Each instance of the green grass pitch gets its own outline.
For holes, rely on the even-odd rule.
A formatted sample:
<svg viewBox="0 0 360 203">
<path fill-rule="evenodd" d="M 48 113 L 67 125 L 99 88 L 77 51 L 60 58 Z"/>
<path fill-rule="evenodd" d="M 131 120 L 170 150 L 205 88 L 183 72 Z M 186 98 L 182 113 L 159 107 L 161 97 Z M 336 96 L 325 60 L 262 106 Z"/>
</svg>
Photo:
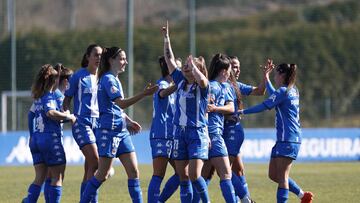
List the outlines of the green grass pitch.
<svg viewBox="0 0 360 203">
<path fill-rule="evenodd" d="M 314 203 L 346 202 L 344 203 L 360 202 L 360 162 L 342 163 L 294 163 L 290 176 L 304 189 L 312 191 L 315 195 Z M 0 167 L 0 202 L 5 203 L 21 202 L 22 198 L 26 195 L 28 186 L 34 178 L 34 170 L 30 165 L 25 167 Z M 246 175 L 250 191 L 253 199 L 259 203 L 271 203 L 276 202 L 276 193 L 277 185 L 267 178 L 267 164 L 246 164 Z M 127 188 L 127 178 L 122 166 L 118 164 L 115 167 L 115 175 L 102 185 L 100 191 L 99 202 L 104 202 L 108 203 L 115 202 L 131 202 Z M 63 188 L 62 202 L 78 202 L 79 198 L 79 187 L 83 171 L 82 166 L 67 166 Z M 147 192 L 147 187 L 152 174 L 152 167 L 149 165 L 140 165 L 141 184 L 143 193 L 144 202 L 146 202 Z M 216 176 L 212 181 L 209 187 L 209 192 L 212 202 L 224 202 L 219 186 L 219 180 Z M 168 202 L 179 202 L 179 188 Z M 289 203 L 296 202 L 300 202 L 294 195 L 290 193 Z M 169 166 L 165 180 L 174 172 Z M 44 202 L 42 193 L 38 202 Z"/>
</svg>

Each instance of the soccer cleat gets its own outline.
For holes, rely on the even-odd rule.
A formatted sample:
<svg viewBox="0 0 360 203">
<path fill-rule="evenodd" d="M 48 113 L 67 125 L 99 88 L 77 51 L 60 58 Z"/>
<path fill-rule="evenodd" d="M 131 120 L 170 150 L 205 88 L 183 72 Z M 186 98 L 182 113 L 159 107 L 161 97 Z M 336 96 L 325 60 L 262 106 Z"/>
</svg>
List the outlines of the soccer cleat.
<svg viewBox="0 0 360 203">
<path fill-rule="evenodd" d="M 309 192 L 304 192 L 304 195 L 301 199 L 301 203 L 312 203 L 313 197 L 314 196 L 313 193 Z"/>
</svg>

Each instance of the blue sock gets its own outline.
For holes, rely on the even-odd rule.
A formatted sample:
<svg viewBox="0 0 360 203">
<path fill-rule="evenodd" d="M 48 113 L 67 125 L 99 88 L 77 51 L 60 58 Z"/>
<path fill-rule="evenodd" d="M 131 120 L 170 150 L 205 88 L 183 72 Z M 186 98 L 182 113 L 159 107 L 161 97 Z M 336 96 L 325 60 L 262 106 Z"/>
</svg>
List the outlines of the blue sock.
<svg viewBox="0 0 360 203">
<path fill-rule="evenodd" d="M 91 203 L 98 203 L 98 195 L 99 189 L 97 189 L 94 196 L 91 200 Z"/>
<path fill-rule="evenodd" d="M 47 178 L 45 181 L 44 188 L 44 194 L 45 202 L 48 203 L 50 202 L 49 195 L 50 197 L 50 190 L 51 178 Z"/>
<path fill-rule="evenodd" d="M 298 196 L 301 190 L 301 189 L 296 183 L 293 179 L 289 178 L 288 180 L 289 184 L 289 191 L 290 191 L 296 195 Z"/>
<path fill-rule="evenodd" d="M 95 196 L 98 189 L 101 185 L 102 183 L 99 181 L 93 176 L 87 183 L 83 193 L 81 197 L 80 203 L 89 203 L 94 197 Z"/>
<path fill-rule="evenodd" d="M 166 183 L 164 187 L 162 192 L 161 193 L 158 200 L 160 202 L 166 202 L 177 189 L 180 183 L 179 175 L 175 174 L 174 175 L 170 177 L 168 181 Z"/>
<path fill-rule="evenodd" d="M 200 196 L 201 200 L 206 203 L 210 201 L 209 195 L 208 192 L 207 184 L 203 177 L 201 175 L 197 180 L 193 181 L 192 184 L 195 189 L 196 193 Z M 194 193 L 195 195 L 195 192 Z"/>
<path fill-rule="evenodd" d="M 225 180 L 221 180 L 220 183 L 221 190 L 224 198 L 227 203 L 233 202 L 236 203 L 237 200 L 236 200 L 234 188 L 232 184 L 230 179 L 223 179 Z"/>
<path fill-rule="evenodd" d="M 196 188 L 193 183 L 191 185 L 193 189 L 193 192 L 192 203 L 199 203 L 200 201 L 200 196 L 196 190 L 195 188 Z"/>
<path fill-rule="evenodd" d="M 53 203 L 60 203 L 62 191 L 62 187 L 60 186 L 50 186 L 50 188 L 49 201 Z"/>
<path fill-rule="evenodd" d="M 192 188 L 190 180 L 186 181 L 180 181 L 180 198 L 182 203 L 188 203 L 192 202 Z"/>
<path fill-rule="evenodd" d="M 139 179 L 128 179 L 128 189 L 133 203 L 142 203 L 142 193 L 140 185 L 140 183 Z"/>
<path fill-rule="evenodd" d="M 28 189 L 27 202 L 30 203 L 36 203 L 40 194 L 41 190 L 41 186 L 35 184 L 31 184 Z"/>
<path fill-rule="evenodd" d="M 86 187 L 88 181 L 85 181 L 81 183 L 80 194 L 80 200 Z"/>
<path fill-rule="evenodd" d="M 231 180 L 235 190 L 236 195 L 241 199 L 243 199 L 246 195 L 250 196 L 249 195 L 248 189 L 246 181 L 245 176 L 238 176 L 234 173 L 232 173 L 232 178 Z"/>
<path fill-rule="evenodd" d="M 148 188 L 148 203 L 157 203 L 160 195 L 160 189 L 161 183 L 163 179 L 162 177 L 153 175 L 150 181 Z"/>
<path fill-rule="evenodd" d="M 277 203 L 286 203 L 288 199 L 288 195 L 289 191 L 288 189 L 280 188 L 278 188 L 277 193 Z"/>
</svg>

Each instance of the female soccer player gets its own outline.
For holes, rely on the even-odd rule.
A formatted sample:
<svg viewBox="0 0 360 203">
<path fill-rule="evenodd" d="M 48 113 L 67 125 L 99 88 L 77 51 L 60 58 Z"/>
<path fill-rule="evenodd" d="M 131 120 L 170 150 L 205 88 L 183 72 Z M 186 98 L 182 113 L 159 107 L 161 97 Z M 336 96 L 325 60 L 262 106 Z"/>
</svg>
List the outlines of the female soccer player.
<svg viewBox="0 0 360 203">
<path fill-rule="evenodd" d="M 137 133 L 141 130 L 141 126 L 136 122 L 130 119 L 122 110 L 134 104 L 142 99 L 155 93 L 158 89 L 157 85 L 148 84 L 142 92 L 130 98 L 124 98 L 122 86 L 117 76 L 124 71 L 127 63 L 125 51 L 117 47 L 113 47 L 104 50 L 101 66 L 98 73 L 99 86 L 98 87 L 98 102 L 100 114 L 99 121 L 99 127 L 96 131 L 97 143 L 100 158 L 99 161 L 99 167 L 96 173 L 88 182 L 80 202 L 83 203 L 88 203 L 96 193 L 98 189 L 107 178 L 113 163 L 114 158 L 119 158 L 124 167 L 128 177 L 128 187 L 131 198 L 133 202 L 142 202 L 142 194 L 140 186 L 138 165 L 134 147 L 131 140 L 130 135 Z"/>
<path fill-rule="evenodd" d="M 68 88 L 65 92 L 65 96 L 63 106 L 64 111 L 69 111 L 71 99 L 74 98 L 74 113 L 77 118 L 77 122 L 73 125 L 72 130 L 73 136 L 79 147 L 85 157 L 84 170 L 84 174 L 80 189 L 80 199 L 87 182 L 94 174 L 98 167 L 98 162 L 99 158 L 97 150 L 96 141 L 94 131 L 97 126 L 97 120 L 99 116 L 97 97 L 97 80 L 96 75 L 101 58 L 102 53 L 102 49 L 99 45 L 91 44 L 87 48 L 85 53 L 82 58 L 81 67 L 70 79 Z M 93 201 L 93 202 L 97 202 L 97 195 L 95 195 Z"/>
<path fill-rule="evenodd" d="M 176 88 L 170 75 L 168 69 L 164 55 L 159 58 L 159 64 L 161 69 L 162 77 L 157 82 L 159 89 L 153 96 L 153 119 L 150 131 L 150 142 L 152 151 L 153 163 L 153 175 L 150 181 L 148 189 L 148 203 L 165 202 L 175 191 L 179 184 L 179 178 L 176 173 L 171 177 L 165 186 L 161 196 L 160 193 L 160 186 L 166 171 L 167 164 L 169 161 L 175 170 L 174 162 L 170 160 L 172 152 L 174 135 L 173 136 L 174 126 L 172 122 L 175 109 L 175 94 Z"/>
<path fill-rule="evenodd" d="M 57 104 L 54 92 L 57 86 L 57 81 L 59 76 L 57 72 L 51 65 L 47 64 L 42 66 L 36 77 L 32 87 L 32 93 L 34 100 L 33 106 L 34 118 L 34 126 L 33 131 L 31 130 L 29 146 L 32 154 L 35 171 L 35 181 L 29 186 L 28 195 L 22 202 L 37 202 L 41 190 L 41 186 L 46 178 L 47 172 L 49 170 L 51 181 L 49 191 L 49 202 L 60 202 L 62 189 L 62 182 L 64 175 L 66 161 L 64 149 L 62 143 L 62 129 L 59 121 L 69 120 L 74 124 L 76 120 L 75 115 L 61 112 L 59 107 Z"/>
<path fill-rule="evenodd" d="M 163 28 L 164 44 L 164 53 L 169 72 L 178 88 L 176 94 L 176 102 L 175 100 L 176 109 L 174 117 L 174 123 L 176 127 L 174 142 L 174 149 L 173 153 L 175 161 L 176 169 L 180 177 L 180 194 L 181 202 L 188 203 L 192 201 L 192 186 L 190 180 L 201 198 L 203 202 L 209 202 L 209 197 L 205 181 L 201 176 L 201 170 L 203 166 L 203 160 L 208 159 L 208 154 L 209 140 L 207 132 L 207 126 L 206 111 L 209 88 L 204 57 L 194 58 L 190 55 L 184 64 L 181 68 L 181 71 L 176 69 L 175 59 L 171 47 L 168 29 L 168 24 Z"/>
<path fill-rule="evenodd" d="M 226 115 L 225 117 L 223 138 L 224 138 L 229 155 L 230 163 L 232 166 L 233 175 L 232 173 L 232 181 L 236 194 L 240 199 L 242 203 L 247 203 L 252 201 L 249 194 L 244 171 L 244 165 L 241 158 L 240 153 L 240 149 L 244 140 L 244 131 L 237 113 Z M 256 87 L 242 83 L 237 81 L 240 75 L 240 62 L 236 56 L 230 56 L 232 71 L 233 73 L 228 82 L 231 84 L 231 89 L 229 90 L 233 97 L 235 102 L 234 103 L 235 112 L 242 106 L 241 102 L 242 96 L 246 96 L 250 95 L 259 96 L 265 94 L 265 74 L 260 84 Z"/>
<path fill-rule="evenodd" d="M 300 198 L 302 203 L 308 202 L 312 202 L 313 196 L 312 192 L 304 192 L 289 176 L 289 175 L 293 160 L 296 160 L 301 143 L 301 133 L 299 117 L 299 92 L 295 85 L 297 65 L 293 64 L 284 64 L 277 65 L 274 78 L 276 85 L 280 89 L 275 90 L 270 81 L 269 76 L 270 72 L 275 68 L 271 60 L 269 60 L 265 72 L 266 80 L 266 88 L 270 95 L 270 97 L 261 104 L 238 111 L 241 114 L 246 114 L 257 113 L 269 109 L 275 108 L 276 112 L 276 120 L 277 140 L 275 145 L 272 150 L 269 168 L 269 178 L 278 184 L 277 197 L 277 202 L 282 203 L 287 202 L 289 190 L 294 193 Z"/>
<path fill-rule="evenodd" d="M 56 89 L 54 93 L 58 108 L 62 111 L 63 100 L 64 98 L 64 93 L 68 84 L 69 79 L 73 73 L 74 72 L 70 69 L 66 68 L 66 67 L 59 63 L 54 66 L 54 68 L 59 74 L 58 84 Z M 50 202 L 51 175 L 48 170 L 48 174 L 47 177 L 45 181 L 44 190 L 44 194 L 45 200 L 46 202 Z M 33 125 L 32 123 L 30 126 L 29 124 L 29 130 L 31 125 L 32 127 Z M 62 128 L 62 123 L 61 126 Z"/>
<path fill-rule="evenodd" d="M 223 138 L 224 114 L 229 114 L 234 113 L 234 100 L 232 95 L 230 94 L 229 89 L 226 85 L 231 72 L 231 63 L 228 57 L 222 54 L 216 54 L 212 59 L 209 69 L 210 91 L 210 103 L 208 106 L 209 117 L 208 118 L 209 122 L 208 125 L 209 134 L 211 141 L 211 146 L 209 153 L 210 162 L 206 162 L 214 166 L 220 178 L 220 185 L 224 199 L 228 202 L 236 202 L 235 193 L 231 180 L 231 175 L 232 177 L 230 162 L 229 162 L 227 149 Z"/>
</svg>

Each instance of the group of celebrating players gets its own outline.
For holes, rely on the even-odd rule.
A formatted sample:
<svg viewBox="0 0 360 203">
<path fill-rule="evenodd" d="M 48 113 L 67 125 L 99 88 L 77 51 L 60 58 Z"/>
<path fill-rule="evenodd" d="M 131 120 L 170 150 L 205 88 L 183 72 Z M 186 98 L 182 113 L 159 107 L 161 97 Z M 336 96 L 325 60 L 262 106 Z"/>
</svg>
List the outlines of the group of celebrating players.
<svg viewBox="0 0 360 203">
<path fill-rule="evenodd" d="M 141 131 L 141 126 L 127 115 L 123 110 L 147 96 L 153 95 L 153 119 L 150 131 L 150 139 L 153 161 L 153 175 L 149 183 L 147 199 L 149 203 L 159 203 L 167 201 L 180 185 L 180 198 L 183 203 L 209 202 L 208 185 L 215 171 L 220 179 L 220 186 L 224 200 L 228 202 L 254 202 L 250 197 L 244 173 L 244 166 L 240 155 L 240 151 L 244 138 L 244 131 L 240 121 L 243 115 L 261 112 L 275 108 L 276 118 L 277 141 L 272 150 L 269 168 L 269 178 L 278 184 L 276 199 L 278 203 L 287 202 L 289 191 L 298 196 L 302 203 L 312 202 L 313 196 L 312 192 L 304 192 L 289 175 L 292 163 L 297 157 L 301 143 L 301 132 L 299 120 L 299 93 L 295 85 L 297 65 L 284 63 L 275 66 L 269 58 L 263 68 L 263 79 L 257 87 L 237 82 L 240 74 L 240 62 L 238 58 L 219 53 L 213 56 L 208 69 L 203 57 L 188 56 L 183 65 L 174 56 L 171 46 L 168 24 L 162 30 L 164 41 L 164 54 L 159 60 L 162 76 L 155 85 L 150 83 L 139 93 L 126 99 L 118 75 L 123 73 L 127 64 L 125 51 L 117 47 L 105 48 L 95 44 L 88 46 L 81 62 L 81 68 L 73 74 L 71 70 L 60 64 L 53 66 L 49 64 L 43 65 L 37 75 L 32 87 L 33 104 L 29 112 L 30 149 L 32 154 L 35 171 L 35 179 L 28 189 L 28 194 L 22 202 L 37 202 L 43 184 L 45 202 L 60 202 L 66 162 L 65 152 L 62 143 L 63 130 L 62 125 L 66 122 L 71 122 L 73 136 L 85 158 L 83 179 L 80 188 L 80 203 L 98 202 L 98 190 L 102 183 L 107 180 L 111 171 L 114 158 L 119 158 L 128 176 L 128 191 L 133 202 L 143 202 L 142 193 L 140 185 L 137 159 L 131 136 Z M 242 102 L 243 96 L 254 95 L 264 95 L 266 91 L 270 96 L 258 105 L 244 109 Z M 168 162 L 175 170 L 160 192 L 161 184 L 166 172 Z M 268 76 L 274 71 L 274 82 L 279 89 L 274 88 Z M 71 99 L 73 102 L 73 109 L 70 114 Z"/>
</svg>

